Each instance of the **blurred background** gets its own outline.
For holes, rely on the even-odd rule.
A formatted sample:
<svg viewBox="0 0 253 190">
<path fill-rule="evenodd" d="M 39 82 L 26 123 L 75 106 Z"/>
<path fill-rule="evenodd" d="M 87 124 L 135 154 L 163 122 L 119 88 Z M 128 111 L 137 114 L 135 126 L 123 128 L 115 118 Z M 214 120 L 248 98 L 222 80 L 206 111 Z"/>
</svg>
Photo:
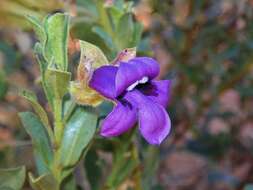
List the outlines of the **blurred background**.
<svg viewBox="0 0 253 190">
<path fill-rule="evenodd" d="M 153 56 L 160 62 L 161 68 L 160 78 L 172 79 L 173 83 L 168 111 L 172 120 L 172 132 L 165 142 L 158 149 L 145 145 L 143 149 L 143 160 L 150 163 L 149 169 L 155 174 L 144 176 L 144 189 L 165 190 L 253 190 L 253 148 L 253 0 L 139 0 L 133 2 L 133 18 L 136 23 L 141 22 L 144 28 L 142 36 L 138 44 L 138 55 Z M 99 27 L 103 27 L 101 16 L 104 10 L 98 10 L 97 0 L 53 0 L 45 2 L 44 0 L 0 0 L 0 168 L 6 168 L 21 165 L 26 165 L 29 171 L 34 170 L 34 166 L 31 143 L 21 124 L 17 115 L 19 111 L 31 110 L 30 105 L 18 95 L 19 89 L 24 88 L 35 91 L 44 107 L 47 107 L 44 95 L 37 81 L 39 74 L 39 69 L 33 54 L 33 49 L 36 39 L 31 26 L 23 16 L 32 15 L 40 18 L 58 11 L 65 11 L 71 14 L 71 39 L 69 44 L 70 62 L 73 72 L 77 66 L 79 57 L 75 54 L 76 46 L 75 39 L 82 39 L 97 45 L 104 51 L 111 61 L 122 46 L 118 46 L 113 50 L 107 47 L 110 42 L 109 37 L 103 38 Z M 118 1 L 106 0 L 106 7 Z M 108 156 L 100 153 L 101 157 L 108 161 Z M 126 189 L 123 183 L 120 189 Z M 146 156 L 146 149 L 151 149 Z M 110 29 L 104 29 L 110 33 Z"/>
</svg>

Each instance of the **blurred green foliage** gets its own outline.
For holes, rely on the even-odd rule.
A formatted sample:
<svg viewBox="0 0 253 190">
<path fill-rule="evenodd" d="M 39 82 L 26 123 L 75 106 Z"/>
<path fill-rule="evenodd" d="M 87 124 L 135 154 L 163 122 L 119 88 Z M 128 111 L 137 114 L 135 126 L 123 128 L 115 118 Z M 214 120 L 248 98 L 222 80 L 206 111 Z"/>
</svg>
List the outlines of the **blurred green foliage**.
<svg viewBox="0 0 253 190">
<path fill-rule="evenodd" d="M 16 28 L 30 28 L 30 26 L 28 22 L 24 19 L 26 15 L 34 16 L 35 17 L 42 18 L 47 15 L 50 11 L 53 11 L 59 9 L 63 9 L 64 5 L 63 1 L 59 0 L 51 0 L 46 3 L 42 0 L 36 0 L 38 1 L 30 0 L 1 0 L 0 5 L 0 17 L 5 19 L 0 19 L 0 28 L 3 27 L 7 27 L 5 26 Z"/>
<path fill-rule="evenodd" d="M 143 26 L 139 22 L 135 22 L 132 13 L 132 2 L 130 1 L 126 3 L 122 0 L 115 1 L 115 5 L 108 5 L 106 8 L 104 5 L 104 1 L 98 0 L 89 0 L 85 1 L 77 0 L 77 17 L 73 18 L 73 25 L 72 30 L 73 34 L 76 38 L 84 40 L 92 43 L 101 47 L 109 59 L 112 60 L 116 57 L 117 53 L 123 49 L 126 48 L 134 47 L 140 43 Z"/>
</svg>

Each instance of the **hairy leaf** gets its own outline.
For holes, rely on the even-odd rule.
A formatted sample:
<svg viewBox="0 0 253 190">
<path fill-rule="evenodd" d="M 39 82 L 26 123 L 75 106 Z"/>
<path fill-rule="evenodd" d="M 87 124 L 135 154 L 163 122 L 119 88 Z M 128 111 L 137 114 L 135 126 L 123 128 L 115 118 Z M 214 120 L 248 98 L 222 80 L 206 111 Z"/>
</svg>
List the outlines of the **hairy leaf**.
<svg viewBox="0 0 253 190">
<path fill-rule="evenodd" d="M 33 92 L 25 90 L 22 90 L 21 92 L 21 96 L 28 100 L 30 102 L 38 116 L 39 116 L 41 121 L 45 127 L 50 127 L 49 122 L 47 115 L 45 111 L 40 104 L 39 104 L 36 96 Z"/>
<path fill-rule="evenodd" d="M 84 150 L 90 142 L 92 139 L 95 133 L 97 121 L 97 116 L 93 111 L 88 109 L 89 108 L 78 107 L 74 112 L 70 118 L 66 126 L 62 140 L 62 143 L 60 149 L 60 165 L 64 167 L 64 168 L 73 167 L 77 162 L 80 158 Z"/>
<path fill-rule="evenodd" d="M 63 71 L 67 71 L 68 65 L 68 60 L 67 49 L 69 30 L 69 16 L 66 14 L 58 13 L 51 16 L 49 16 L 46 20 L 45 25 L 45 29 L 47 34 L 46 53 L 46 58 L 49 63 L 52 59 L 59 69 Z"/>
<path fill-rule="evenodd" d="M 71 77 L 71 73 L 62 71 L 61 70 L 51 69 L 47 69 L 46 72 L 45 76 L 47 85 L 48 87 L 53 93 L 54 98 L 59 99 L 61 99 L 68 91 L 69 84 Z"/>
<path fill-rule="evenodd" d="M 52 147 L 51 149 L 49 138 L 45 129 L 39 118 L 34 114 L 30 112 L 20 112 L 19 115 L 21 119 L 23 125 L 29 135 L 30 135 L 34 149 L 35 159 L 37 167 L 39 174 L 43 174 L 49 171 L 49 168 L 52 161 L 53 156 L 52 151 Z"/>
</svg>

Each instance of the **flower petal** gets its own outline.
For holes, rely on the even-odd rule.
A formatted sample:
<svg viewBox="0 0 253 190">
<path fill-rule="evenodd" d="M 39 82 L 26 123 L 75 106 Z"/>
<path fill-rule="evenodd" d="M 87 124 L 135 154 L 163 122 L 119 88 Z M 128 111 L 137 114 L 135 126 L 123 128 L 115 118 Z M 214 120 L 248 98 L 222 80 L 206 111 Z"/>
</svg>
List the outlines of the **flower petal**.
<svg viewBox="0 0 253 190">
<path fill-rule="evenodd" d="M 118 68 L 114 66 L 103 66 L 95 70 L 89 83 L 89 86 L 97 91 L 104 96 L 110 99 L 114 99 L 115 97 L 115 79 Z"/>
<path fill-rule="evenodd" d="M 125 132 L 131 128 L 133 127 L 136 122 L 137 118 L 137 113 L 136 108 L 132 106 L 129 102 L 125 101 L 123 102 L 118 102 L 117 106 L 115 106 L 113 110 L 105 119 L 102 124 L 102 127 L 100 133 L 102 136 L 109 137 L 117 136 Z"/>
<path fill-rule="evenodd" d="M 133 90 L 135 91 L 128 92 L 126 95 L 126 99 L 127 99 L 131 102 L 132 102 L 138 107 L 138 111 L 139 123 L 140 127 L 139 128 L 142 135 L 150 144 L 158 145 L 166 138 L 170 131 L 171 126 L 171 122 L 169 117 L 168 114 L 164 108 L 164 107 L 147 97 L 137 90 Z"/>
<path fill-rule="evenodd" d="M 169 80 L 151 80 L 150 83 L 143 85 L 140 86 L 139 90 L 145 95 L 150 98 L 154 101 L 160 104 L 165 107 L 167 106 L 169 101 L 170 95 L 170 91 L 171 81 Z"/>
<path fill-rule="evenodd" d="M 167 112 L 166 111 L 162 106 L 154 102 L 150 101 L 145 104 L 143 104 L 143 105 L 139 111 L 139 115 L 140 131 L 143 137 L 151 144 L 159 145 L 167 136 L 169 134 L 171 126 L 171 122 Z"/>
<path fill-rule="evenodd" d="M 121 62 L 116 76 L 115 86 L 116 90 L 116 94 L 117 96 L 124 92 L 128 87 L 137 81 L 142 79 L 144 77 L 148 77 L 150 81 L 151 80 L 159 74 L 159 64 L 154 59 L 147 57 L 138 57 L 133 59 L 132 59 L 128 62 Z"/>
</svg>

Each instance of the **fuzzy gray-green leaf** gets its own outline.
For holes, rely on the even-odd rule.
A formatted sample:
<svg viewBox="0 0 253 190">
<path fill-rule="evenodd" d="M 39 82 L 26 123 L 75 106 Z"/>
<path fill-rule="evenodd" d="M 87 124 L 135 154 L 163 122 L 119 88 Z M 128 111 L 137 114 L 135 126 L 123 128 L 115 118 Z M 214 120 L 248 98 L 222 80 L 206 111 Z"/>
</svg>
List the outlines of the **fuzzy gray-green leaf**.
<svg viewBox="0 0 253 190">
<path fill-rule="evenodd" d="M 27 16 L 26 17 L 30 23 L 31 23 L 36 34 L 40 42 L 43 44 L 45 43 L 47 37 L 44 29 L 40 21 L 41 20 L 39 20 L 35 17 L 29 15 Z"/>
<path fill-rule="evenodd" d="M 49 171 L 49 168 L 52 161 L 53 156 L 52 151 L 52 147 L 51 149 L 49 138 L 45 129 L 39 118 L 34 114 L 30 112 L 20 112 L 19 115 L 21 119 L 23 125 L 27 132 L 30 136 L 32 140 L 32 145 L 33 143 L 36 164 L 39 172 L 39 174 L 43 174 Z"/>
<path fill-rule="evenodd" d="M 45 127 L 49 127 L 50 125 L 49 126 L 49 121 L 47 115 L 45 111 L 42 107 L 38 102 L 36 95 L 32 92 L 27 90 L 22 90 L 21 92 L 21 96 L 23 97 L 30 102 L 33 108 L 37 114 L 40 118 L 41 121 Z"/>
<path fill-rule="evenodd" d="M 97 115 L 91 110 L 87 108 L 82 107 L 78 107 L 74 112 L 67 123 L 65 128 L 61 146 L 60 153 L 60 162 L 63 167 L 73 167 L 77 162 L 80 158 L 84 150 L 90 142 L 95 134 L 97 121 Z"/>
<path fill-rule="evenodd" d="M 66 14 L 61 13 L 57 13 L 52 16 L 49 16 L 46 20 L 45 24 L 45 28 L 47 35 L 47 39 L 45 53 L 47 61 L 50 62 L 52 59 L 61 71 L 67 71 L 68 65 L 68 60 L 67 49 L 69 30 L 69 16 Z"/>
<path fill-rule="evenodd" d="M 69 84 L 71 77 L 71 73 L 62 71 L 61 70 L 51 69 L 47 69 L 45 75 L 46 83 L 51 92 L 53 92 L 54 99 L 61 99 L 68 91 Z"/>
<path fill-rule="evenodd" d="M 117 40 L 118 48 L 121 49 L 127 48 L 132 46 L 131 42 L 132 42 L 134 30 L 134 25 L 132 15 L 133 14 L 127 13 L 121 17 L 117 26 Z"/>
</svg>

